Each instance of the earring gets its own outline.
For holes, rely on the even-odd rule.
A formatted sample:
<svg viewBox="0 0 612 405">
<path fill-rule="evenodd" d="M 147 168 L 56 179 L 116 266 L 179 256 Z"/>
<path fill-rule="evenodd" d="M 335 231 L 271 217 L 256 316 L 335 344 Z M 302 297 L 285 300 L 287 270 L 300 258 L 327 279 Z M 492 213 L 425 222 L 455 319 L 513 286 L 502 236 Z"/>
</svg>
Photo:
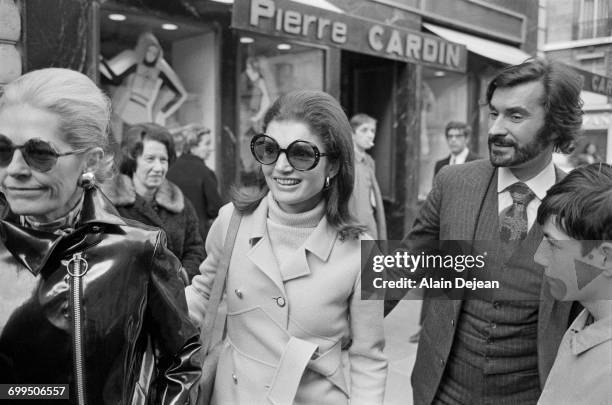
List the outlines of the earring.
<svg viewBox="0 0 612 405">
<path fill-rule="evenodd" d="M 325 179 L 324 188 L 326 188 L 326 189 L 330 187 L 330 178 L 328 175 Z"/>
<path fill-rule="evenodd" d="M 95 175 L 93 172 L 89 171 L 84 171 L 81 175 L 78 182 L 79 186 L 86 190 L 88 190 L 94 187 L 95 185 Z"/>
</svg>

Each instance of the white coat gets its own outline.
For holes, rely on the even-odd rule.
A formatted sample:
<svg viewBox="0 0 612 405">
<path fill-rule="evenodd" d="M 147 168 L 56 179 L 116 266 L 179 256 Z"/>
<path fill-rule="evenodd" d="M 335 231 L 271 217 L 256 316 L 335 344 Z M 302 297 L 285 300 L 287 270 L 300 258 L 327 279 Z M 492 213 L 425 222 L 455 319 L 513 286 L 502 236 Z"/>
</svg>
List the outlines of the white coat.
<svg viewBox="0 0 612 405">
<path fill-rule="evenodd" d="M 226 289 L 228 310 L 226 342 L 218 366 L 212 403 L 223 404 L 361 404 L 374 405 L 383 403 L 388 363 L 384 355 L 383 308 L 381 301 L 360 300 L 360 240 L 339 240 L 338 232 L 329 225 L 324 217 L 302 247 L 293 253 L 283 280 L 273 253 L 266 227 L 268 204 L 265 197 L 254 212 L 243 217 L 236 240 L 230 264 Z M 190 314 L 201 324 L 233 208 L 229 203 L 221 209 L 219 216 L 212 226 L 206 242 L 207 257 L 186 293 Z"/>
</svg>

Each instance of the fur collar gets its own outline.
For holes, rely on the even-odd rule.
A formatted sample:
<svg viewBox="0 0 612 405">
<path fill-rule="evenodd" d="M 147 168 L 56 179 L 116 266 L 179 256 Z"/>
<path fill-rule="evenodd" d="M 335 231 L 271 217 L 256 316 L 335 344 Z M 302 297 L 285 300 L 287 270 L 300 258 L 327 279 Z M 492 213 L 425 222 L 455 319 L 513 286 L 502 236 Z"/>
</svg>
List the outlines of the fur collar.
<svg viewBox="0 0 612 405">
<path fill-rule="evenodd" d="M 108 182 L 102 184 L 101 188 L 105 194 L 115 206 L 126 206 L 133 205 L 136 200 L 136 192 L 131 178 L 126 175 L 121 174 Z M 184 197 L 182 192 L 177 186 L 166 179 L 165 178 L 155 195 L 155 200 L 158 205 L 174 213 L 179 213 L 183 211 L 184 207 Z"/>
</svg>

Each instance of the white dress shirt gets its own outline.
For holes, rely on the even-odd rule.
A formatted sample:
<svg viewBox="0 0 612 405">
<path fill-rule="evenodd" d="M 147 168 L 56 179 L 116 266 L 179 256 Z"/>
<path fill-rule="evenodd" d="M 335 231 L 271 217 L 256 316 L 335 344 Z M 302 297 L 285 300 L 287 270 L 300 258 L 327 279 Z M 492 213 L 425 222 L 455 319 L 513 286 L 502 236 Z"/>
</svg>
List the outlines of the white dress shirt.
<svg viewBox="0 0 612 405">
<path fill-rule="evenodd" d="M 466 146 L 461 152 L 456 155 L 451 154 L 449 162 L 449 165 L 461 164 L 465 162 L 469 153 L 469 150 Z"/>
</svg>

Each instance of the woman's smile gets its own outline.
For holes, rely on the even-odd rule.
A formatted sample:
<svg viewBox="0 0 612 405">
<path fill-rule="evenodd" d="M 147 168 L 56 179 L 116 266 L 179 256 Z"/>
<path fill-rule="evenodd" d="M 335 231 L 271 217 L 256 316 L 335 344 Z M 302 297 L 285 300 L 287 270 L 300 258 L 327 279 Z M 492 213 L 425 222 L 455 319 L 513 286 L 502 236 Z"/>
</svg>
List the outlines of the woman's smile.
<svg viewBox="0 0 612 405">
<path fill-rule="evenodd" d="M 301 181 L 300 179 L 290 178 L 280 178 L 276 177 L 275 180 L 278 184 L 285 187 L 298 185 Z"/>
</svg>

